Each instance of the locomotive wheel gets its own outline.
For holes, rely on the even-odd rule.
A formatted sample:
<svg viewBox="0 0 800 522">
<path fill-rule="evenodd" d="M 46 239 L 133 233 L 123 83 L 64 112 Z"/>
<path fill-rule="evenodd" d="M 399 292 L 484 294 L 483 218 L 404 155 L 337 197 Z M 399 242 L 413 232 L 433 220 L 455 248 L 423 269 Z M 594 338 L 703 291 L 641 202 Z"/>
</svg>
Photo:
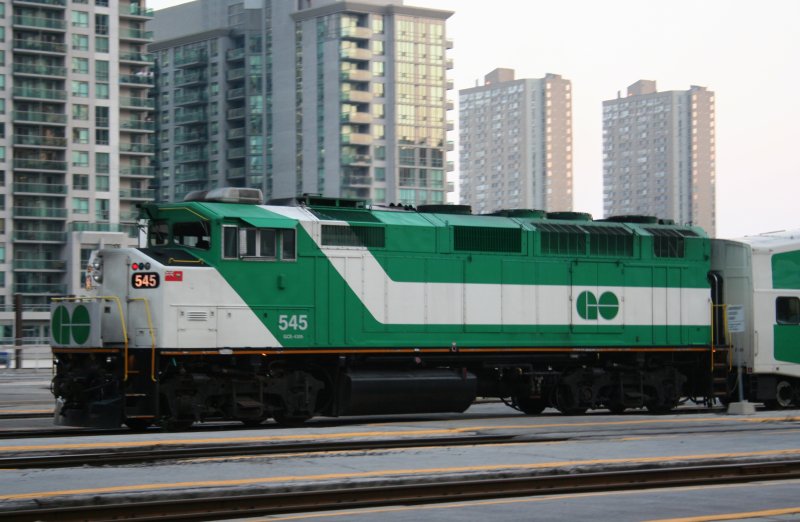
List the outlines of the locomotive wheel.
<svg viewBox="0 0 800 522">
<path fill-rule="evenodd" d="M 785 380 L 781 380 L 776 383 L 775 399 L 765 401 L 765 406 L 769 409 L 785 409 L 791 407 L 794 402 L 794 391 L 791 383 Z"/>
<path fill-rule="evenodd" d="M 125 418 L 124 423 L 130 430 L 135 431 L 144 431 L 149 428 L 152 424 L 152 419 L 132 418 Z"/>
<path fill-rule="evenodd" d="M 190 419 L 176 419 L 168 418 L 161 421 L 161 426 L 164 431 L 172 432 L 176 432 L 183 431 L 187 430 L 193 425 L 194 421 Z"/>
<path fill-rule="evenodd" d="M 244 426 L 249 427 L 257 427 L 261 425 L 264 421 L 268 419 L 268 417 L 263 417 L 261 418 L 243 419 L 239 419 L 239 420 Z"/>
<path fill-rule="evenodd" d="M 619 402 L 612 402 L 606 405 L 606 407 L 611 413 L 616 415 L 624 413 L 627 408 L 623 403 Z"/>
<path fill-rule="evenodd" d="M 563 414 L 568 415 L 580 415 L 585 414 L 588 408 L 579 405 L 573 392 L 573 388 L 568 385 L 561 385 L 556 389 L 555 404 L 556 409 Z"/>
<path fill-rule="evenodd" d="M 514 396 L 514 404 L 517 409 L 528 415 L 536 415 L 541 414 L 548 404 L 542 398 L 532 398 L 524 396 Z"/>
</svg>

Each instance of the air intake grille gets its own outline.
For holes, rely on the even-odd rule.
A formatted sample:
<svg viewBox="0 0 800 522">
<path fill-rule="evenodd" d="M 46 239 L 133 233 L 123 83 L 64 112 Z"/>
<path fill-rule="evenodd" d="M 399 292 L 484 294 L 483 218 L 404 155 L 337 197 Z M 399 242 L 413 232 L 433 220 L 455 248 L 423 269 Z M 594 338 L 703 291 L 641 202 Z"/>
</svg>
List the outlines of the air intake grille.
<svg viewBox="0 0 800 522">
<path fill-rule="evenodd" d="M 461 251 L 516 253 L 521 252 L 522 246 L 522 229 L 513 228 L 470 227 L 461 226 L 453 226 L 454 238 L 454 251 Z"/>
<path fill-rule="evenodd" d="M 379 248 L 385 247 L 385 229 L 381 227 L 357 226 L 329 225 L 322 225 L 322 234 L 321 238 L 323 246 L 347 246 L 356 247 Z"/>
</svg>

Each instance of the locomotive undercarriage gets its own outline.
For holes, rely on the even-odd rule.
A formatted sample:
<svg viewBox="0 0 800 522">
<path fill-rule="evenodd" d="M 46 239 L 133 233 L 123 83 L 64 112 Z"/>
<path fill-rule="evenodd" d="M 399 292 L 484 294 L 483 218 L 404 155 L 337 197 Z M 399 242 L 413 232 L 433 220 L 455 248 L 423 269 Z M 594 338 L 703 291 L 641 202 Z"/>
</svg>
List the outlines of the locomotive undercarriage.
<svg viewBox="0 0 800 522">
<path fill-rule="evenodd" d="M 672 410 L 683 397 L 709 401 L 710 373 L 692 370 L 703 366 L 704 351 L 687 354 L 599 353 L 589 352 L 579 355 L 499 355 L 488 361 L 486 355 L 458 354 L 451 356 L 321 356 L 289 357 L 250 355 L 161 356 L 154 373 L 150 367 L 150 353 L 128 355 L 127 380 L 121 351 L 107 354 L 59 354 L 53 387 L 57 400 L 56 424 L 113 427 L 123 423 L 136 430 L 156 423 L 169 430 L 186 429 L 195 422 L 218 420 L 237 420 L 254 427 L 270 417 L 285 425 L 297 425 L 314 416 L 326 416 L 458 412 L 463 411 L 478 397 L 494 397 L 527 414 L 538 414 L 550 406 L 566 414 L 581 414 L 590 409 L 605 408 L 615 412 L 644 407 L 657 414 Z"/>
</svg>

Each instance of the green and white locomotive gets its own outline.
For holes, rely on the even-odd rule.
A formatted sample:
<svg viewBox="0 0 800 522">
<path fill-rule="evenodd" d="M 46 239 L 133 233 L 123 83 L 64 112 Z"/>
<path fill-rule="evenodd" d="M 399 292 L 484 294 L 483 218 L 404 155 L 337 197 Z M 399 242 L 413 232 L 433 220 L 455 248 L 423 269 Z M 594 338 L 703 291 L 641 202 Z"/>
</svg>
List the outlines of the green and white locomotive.
<svg viewBox="0 0 800 522">
<path fill-rule="evenodd" d="M 257 190 L 227 188 L 199 194 L 181 203 L 145 205 L 141 211 L 148 229 L 148 244 L 138 249 L 100 249 L 90 261 L 91 290 L 84 296 L 54 301 L 52 327 L 58 425 L 145 427 L 154 423 L 177 429 L 199 421 L 229 418 L 256 425 L 268 418 L 294 425 L 317 415 L 328 416 L 464 411 L 477 397 L 498 397 L 530 415 L 552 406 L 566 413 L 580 413 L 592 408 L 670 410 L 685 398 L 708 401 L 728 395 L 730 362 L 724 303 L 710 283 L 712 244 L 702 230 L 637 216 L 595 222 L 586 214 L 513 210 L 490 215 L 471 215 L 465 207 L 369 207 L 363 201 L 306 196 L 263 206 Z"/>
</svg>

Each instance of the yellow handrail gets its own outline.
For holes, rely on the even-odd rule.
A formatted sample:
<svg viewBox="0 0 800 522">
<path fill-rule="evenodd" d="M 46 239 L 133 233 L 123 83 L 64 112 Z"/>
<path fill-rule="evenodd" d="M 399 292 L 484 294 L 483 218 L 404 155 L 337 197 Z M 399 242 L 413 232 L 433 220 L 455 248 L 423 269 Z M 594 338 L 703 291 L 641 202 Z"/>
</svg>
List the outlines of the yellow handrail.
<svg viewBox="0 0 800 522">
<path fill-rule="evenodd" d="M 116 296 L 84 296 L 80 297 L 52 298 L 52 301 L 60 302 L 63 301 L 90 301 L 100 299 L 114 301 L 117 306 L 120 318 L 123 336 L 124 348 L 124 381 L 127 381 L 128 377 L 128 351 L 129 345 L 126 325 L 120 299 Z"/>
<path fill-rule="evenodd" d="M 156 344 L 153 325 L 149 305 L 148 298 L 140 297 L 138 298 L 129 298 L 128 301 L 142 301 L 145 306 L 149 332 L 150 332 L 152 345 L 151 350 L 151 380 L 156 383 L 155 372 L 155 364 Z"/>
</svg>

